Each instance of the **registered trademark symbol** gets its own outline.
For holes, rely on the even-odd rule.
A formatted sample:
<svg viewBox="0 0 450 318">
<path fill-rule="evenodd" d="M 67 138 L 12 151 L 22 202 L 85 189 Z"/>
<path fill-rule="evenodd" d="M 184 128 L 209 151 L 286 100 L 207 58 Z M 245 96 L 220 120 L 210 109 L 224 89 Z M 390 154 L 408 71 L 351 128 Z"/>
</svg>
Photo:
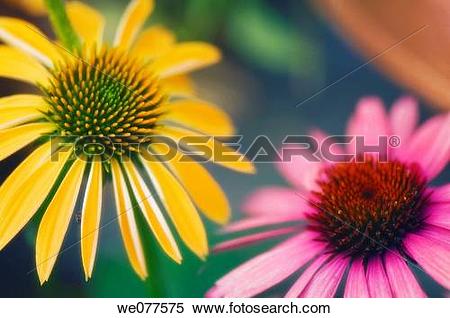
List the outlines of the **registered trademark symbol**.
<svg viewBox="0 0 450 318">
<path fill-rule="evenodd" d="M 400 137 L 396 136 L 390 136 L 389 139 L 389 145 L 392 147 L 399 147 L 400 145 Z"/>
</svg>

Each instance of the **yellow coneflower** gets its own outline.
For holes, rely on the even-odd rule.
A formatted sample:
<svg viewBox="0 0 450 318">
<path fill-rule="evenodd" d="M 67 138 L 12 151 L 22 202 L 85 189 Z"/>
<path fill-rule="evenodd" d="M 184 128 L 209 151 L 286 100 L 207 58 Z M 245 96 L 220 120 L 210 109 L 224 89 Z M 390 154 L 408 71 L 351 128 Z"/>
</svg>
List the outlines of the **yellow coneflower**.
<svg viewBox="0 0 450 318">
<path fill-rule="evenodd" d="M 146 261 L 134 213 L 142 213 L 156 239 L 167 255 L 177 262 L 181 262 L 182 257 L 171 229 L 170 222 L 186 246 L 202 259 L 208 254 L 207 236 L 196 206 L 208 218 L 218 223 L 226 223 L 230 213 L 227 198 L 218 184 L 198 162 L 161 161 L 144 159 L 143 154 L 135 144 L 142 143 L 154 154 L 165 154 L 165 148 L 156 144 L 151 136 L 163 136 L 178 140 L 184 136 L 227 135 L 234 133 L 234 127 L 229 117 L 220 109 L 197 98 L 187 73 L 220 61 L 220 52 L 214 46 L 199 42 L 176 43 L 173 33 L 161 26 L 153 26 L 139 33 L 145 21 L 153 9 L 153 0 L 135 0 L 130 3 L 121 19 L 113 44 L 107 47 L 102 40 L 104 19 L 98 11 L 80 2 L 70 2 L 66 4 L 67 15 L 83 46 L 82 53 L 71 53 L 47 39 L 37 28 L 22 20 L 0 16 L 0 37 L 7 45 L 0 45 L 0 76 L 35 84 L 42 91 L 41 95 L 16 95 L 0 98 L 0 161 L 28 145 L 35 145 L 36 149 L 13 171 L 0 188 L 0 250 L 14 237 L 38 211 L 43 213 L 36 238 L 36 267 L 41 284 L 48 280 L 60 250 L 78 198 L 82 199 L 81 214 L 81 256 L 86 279 L 91 277 L 95 259 L 102 204 L 102 187 L 109 173 L 112 177 L 118 221 L 125 248 L 132 267 L 141 278 L 147 278 Z M 254 169 L 251 163 L 244 159 L 239 161 L 217 163 L 239 172 L 252 173 Z M 57 148 L 51 136 L 59 136 L 63 140 Z M 182 155 L 178 151 L 175 160 Z"/>
</svg>

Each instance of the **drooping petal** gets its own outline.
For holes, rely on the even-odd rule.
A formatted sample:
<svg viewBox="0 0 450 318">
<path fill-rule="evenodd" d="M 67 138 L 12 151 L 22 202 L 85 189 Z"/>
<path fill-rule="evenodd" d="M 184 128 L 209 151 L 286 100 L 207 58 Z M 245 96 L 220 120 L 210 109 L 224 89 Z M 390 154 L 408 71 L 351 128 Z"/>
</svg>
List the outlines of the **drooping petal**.
<svg viewBox="0 0 450 318">
<path fill-rule="evenodd" d="M 311 209 L 310 205 L 308 204 L 307 199 L 298 194 L 298 192 L 292 189 L 278 186 L 272 186 L 268 187 L 264 187 L 257 190 L 250 194 L 244 201 L 241 207 L 242 211 L 250 216 L 295 216 L 299 219 L 305 216 L 305 213 Z"/>
<path fill-rule="evenodd" d="M 230 233 L 249 230 L 261 227 L 276 225 L 281 225 L 287 222 L 293 222 L 301 220 L 297 215 L 268 215 L 266 216 L 248 217 L 237 221 L 225 226 L 221 230 L 222 233 Z"/>
<path fill-rule="evenodd" d="M 381 256 L 377 255 L 371 257 L 368 262 L 366 275 L 367 279 L 369 293 L 372 298 L 392 298 L 392 293 L 388 278 L 387 277 Z"/>
<path fill-rule="evenodd" d="M 90 168 L 88 180 L 84 194 L 84 198 L 81 215 L 81 252 L 82 262 L 86 281 L 91 277 L 95 260 L 98 241 L 102 204 L 102 190 L 103 184 L 102 163 L 98 160 L 93 160 Z"/>
<path fill-rule="evenodd" d="M 316 243 L 312 240 L 315 234 L 310 232 L 304 232 L 285 241 L 279 244 L 270 250 L 259 255 L 241 265 L 216 282 L 215 289 L 208 295 L 214 297 L 251 297 L 264 291 L 284 280 L 300 268 L 320 251 Z M 288 262 L 282 260 L 289 260 Z"/>
<path fill-rule="evenodd" d="M 445 244 L 450 245 L 450 230 L 442 227 L 427 224 L 423 226 L 419 233 L 421 237 L 422 236 L 429 239 L 438 241 L 439 242 Z"/>
<path fill-rule="evenodd" d="M 290 158 L 285 158 L 281 161 L 276 163 L 276 168 L 285 179 L 295 187 L 300 190 L 299 195 L 303 195 L 304 192 L 308 192 L 317 189 L 317 181 L 320 172 L 324 165 L 318 158 L 317 161 L 312 161 L 298 153 L 296 148 L 288 147 L 282 148 L 283 157 L 285 157 L 287 152 L 293 154 Z"/>
<path fill-rule="evenodd" d="M 82 180 L 84 170 L 86 163 L 84 160 L 75 160 L 55 193 L 48 206 L 40 223 L 36 240 L 36 267 L 41 285 L 48 280 L 59 253 L 70 222 L 71 217 L 76 203 Z"/>
<path fill-rule="evenodd" d="M 240 248 L 250 245 L 259 243 L 265 240 L 272 238 L 278 238 L 287 234 L 293 233 L 298 229 L 294 227 L 289 227 L 287 228 L 283 228 L 274 230 L 270 230 L 253 234 L 247 235 L 234 239 L 222 242 L 214 246 L 213 252 L 220 252 Z"/>
<path fill-rule="evenodd" d="M 182 186 L 162 163 L 154 160 L 144 160 L 143 163 L 171 219 L 184 243 L 198 256 L 203 259 L 208 255 L 208 246 L 206 232 L 202 221 L 198 213 L 189 196 Z"/>
<path fill-rule="evenodd" d="M 196 92 L 195 86 L 193 82 L 187 75 L 182 74 L 180 75 L 173 76 L 163 79 L 161 79 L 161 83 L 163 87 L 164 91 L 166 91 L 169 96 L 191 97 L 195 96 Z"/>
<path fill-rule="evenodd" d="M 287 298 L 294 298 L 299 297 L 320 267 L 330 258 L 330 254 L 325 254 L 321 253 L 311 264 L 309 264 L 301 275 L 288 291 L 285 296 Z"/>
<path fill-rule="evenodd" d="M 429 206 L 425 212 L 425 222 L 432 225 L 441 227 L 450 230 L 450 202 L 446 202 L 444 203 L 435 203 Z"/>
<path fill-rule="evenodd" d="M 45 122 L 41 123 L 36 123 L 19 126 L 6 129 L 0 131 L 0 161 L 11 155 L 30 143 L 40 137 L 44 134 L 48 134 L 54 131 L 57 127 L 52 123 Z"/>
<path fill-rule="evenodd" d="M 175 157 L 167 163 L 174 173 L 180 180 L 194 202 L 209 219 L 220 224 L 226 224 L 230 217 L 230 208 L 228 200 L 225 194 L 220 186 L 217 182 L 202 165 L 192 160 L 192 158 L 188 158 L 189 161 L 181 162 L 181 153 L 177 152 Z M 163 154 L 164 150 L 158 145 L 153 146 L 157 153 Z"/>
<path fill-rule="evenodd" d="M 450 250 L 449 245 L 438 241 L 411 233 L 403 241 L 405 248 L 412 258 L 433 278 L 439 283 L 448 289 L 450 289 L 450 268 L 449 264 L 450 254 Z"/>
<path fill-rule="evenodd" d="M 56 161 L 52 156 L 52 147 L 51 142 L 47 142 L 36 150 L 30 155 L 9 175 L 0 188 L 0 220 L 0 250 L 20 231 L 36 212 L 50 191 L 67 160 L 71 152 L 60 152 Z"/>
<path fill-rule="evenodd" d="M 23 53 L 17 49 L 4 45 L 0 45 L 0 59 L 3 63 L 0 63 L 0 77 L 5 77 L 30 83 L 34 85 L 37 83 L 46 83 L 49 77 L 49 72 L 40 64 L 37 61 Z"/>
<path fill-rule="evenodd" d="M 402 148 L 398 155 L 403 161 L 417 163 L 421 166 L 430 181 L 444 169 L 448 162 L 450 157 L 450 114 L 433 117 L 426 122 L 411 136 L 410 141 L 406 147 Z"/>
<path fill-rule="evenodd" d="M 15 108 L 33 108 L 42 111 L 46 111 L 48 108 L 48 103 L 44 100 L 42 96 L 37 95 L 25 94 L 19 94 L 17 95 L 13 95 L 0 98 L 0 110 L 4 109 Z"/>
<path fill-rule="evenodd" d="M 437 187 L 432 190 L 431 201 L 435 203 L 450 202 L 450 183 L 445 185 Z"/>
<path fill-rule="evenodd" d="M 103 15 L 95 9 L 88 5 L 79 1 L 70 1 L 66 3 L 66 10 L 71 24 L 75 31 L 78 35 L 84 42 L 87 47 L 91 47 L 95 45 L 99 48 L 101 46 L 105 23 L 105 20 Z"/>
<path fill-rule="evenodd" d="M 344 297 L 349 298 L 368 298 L 369 294 L 365 272 L 362 258 L 356 258 L 351 264 L 347 279 L 345 288 Z"/>
<path fill-rule="evenodd" d="M 137 54 L 146 60 L 151 60 L 159 57 L 168 52 L 174 45 L 176 41 L 175 35 L 171 31 L 164 27 L 159 25 L 150 27 L 145 30 L 139 35 L 133 48 L 133 54 Z"/>
<path fill-rule="evenodd" d="M 152 12 L 154 8 L 154 0 L 132 0 L 129 4 L 124 13 L 120 21 L 118 29 L 115 36 L 114 42 L 114 46 L 119 46 L 122 48 L 128 49 L 132 44 L 143 25 Z"/>
<path fill-rule="evenodd" d="M 54 63 L 62 60 L 61 49 L 59 48 L 49 40 L 47 38 L 42 31 L 38 29 L 33 25 L 25 21 L 16 18 L 6 17 L 0 17 L 0 39 L 6 43 L 19 49 L 37 59 L 48 67 L 52 67 Z"/>
<path fill-rule="evenodd" d="M 402 145 L 406 144 L 409 138 L 412 134 L 419 120 L 419 114 L 417 102 L 414 98 L 410 96 L 406 96 L 399 99 L 394 103 L 391 110 L 389 114 L 389 120 L 391 128 L 391 133 L 399 137 Z"/>
<path fill-rule="evenodd" d="M 388 251 L 385 255 L 385 267 L 386 271 L 392 291 L 394 297 L 401 298 L 406 298 L 410 297 L 415 298 L 422 297 L 426 297 L 426 295 L 420 286 L 416 278 L 404 260 L 399 256 L 397 252 Z"/>
<path fill-rule="evenodd" d="M 324 131 L 320 129 L 316 128 L 309 130 L 309 135 L 315 139 L 317 141 L 322 155 L 324 150 L 325 151 L 329 151 L 332 155 L 340 155 L 345 154 L 345 149 L 339 144 L 338 140 L 336 140 Z M 325 149 L 324 144 L 323 146 L 324 142 L 329 138 L 333 141 L 333 145 L 330 145 L 329 149 Z M 328 158 L 324 158 L 322 159 L 326 159 Z"/>
<path fill-rule="evenodd" d="M 225 112 L 216 106 L 199 100 L 179 100 L 162 106 L 164 113 L 161 118 L 200 132 L 207 135 L 218 136 L 225 136 L 235 134 L 235 128 L 231 119 Z"/>
<path fill-rule="evenodd" d="M 113 180 L 113 185 L 115 197 L 116 211 L 118 216 L 119 226 L 126 251 L 130 262 L 133 268 L 140 278 L 144 279 L 148 276 L 145 258 L 134 214 L 134 210 L 131 201 L 127 188 L 125 179 L 118 162 L 115 160 L 111 160 L 111 168 Z"/>
<path fill-rule="evenodd" d="M 163 78 L 179 74 L 187 73 L 217 63 L 221 58 L 221 53 L 215 46 L 201 42 L 185 42 L 174 46 L 171 50 L 154 61 L 152 65 L 152 69 Z"/>
<path fill-rule="evenodd" d="M 376 97 L 364 97 L 358 103 L 354 114 L 350 119 L 347 126 L 347 135 L 352 136 L 364 136 L 364 145 L 368 146 L 373 145 L 379 145 L 379 138 L 382 136 L 389 136 L 390 134 L 389 120 L 383 104 L 382 100 Z M 355 148 L 356 142 L 354 139 L 348 146 L 349 153 L 355 153 L 355 149 L 358 152 L 360 151 Z"/>
<path fill-rule="evenodd" d="M 237 151 L 227 146 L 222 142 L 210 136 L 201 135 L 185 129 L 172 127 L 160 127 L 156 133 L 170 138 L 181 146 L 188 148 L 209 160 L 213 160 L 214 163 L 239 172 L 252 174 L 256 172 L 253 163 L 249 161 L 241 154 Z M 191 140 L 191 138 L 195 138 L 195 140 Z"/>
<path fill-rule="evenodd" d="M 135 196 L 142 212 L 156 238 L 163 249 L 176 263 L 181 263 L 182 257 L 175 240 L 167 223 L 160 209 L 153 196 L 150 192 L 144 181 L 139 174 L 132 162 L 128 161 L 123 163 Z"/>
<path fill-rule="evenodd" d="M 330 298 L 334 296 L 340 283 L 344 273 L 348 265 L 349 261 L 349 257 L 343 257 L 337 256 L 331 260 L 320 268 L 316 274 L 312 277 L 310 282 L 306 288 L 301 295 L 303 297 L 326 298 Z"/>
<path fill-rule="evenodd" d="M 35 172 L 40 166 L 42 166 L 51 155 L 52 153 L 52 147 L 51 142 L 46 142 L 33 151 L 30 155 L 23 160 L 20 164 L 8 177 L 2 184 L 0 187 L 0 196 L 1 202 L 6 202 L 8 199 L 4 196 L 8 193 L 12 193 L 18 189 L 19 189 L 21 184 L 26 180 L 28 176 Z"/>
<path fill-rule="evenodd" d="M 8 108 L 0 109 L 0 130 L 13 127 L 24 123 L 39 119 L 44 117 L 42 113 L 38 110 L 34 108 L 27 108 Z"/>
</svg>

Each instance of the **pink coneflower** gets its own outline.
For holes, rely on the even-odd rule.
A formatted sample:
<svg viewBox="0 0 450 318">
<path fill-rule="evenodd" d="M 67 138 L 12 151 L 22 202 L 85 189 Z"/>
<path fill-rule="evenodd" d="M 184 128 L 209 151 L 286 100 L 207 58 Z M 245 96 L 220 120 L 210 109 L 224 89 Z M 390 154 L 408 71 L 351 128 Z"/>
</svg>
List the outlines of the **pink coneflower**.
<svg viewBox="0 0 450 318">
<path fill-rule="evenodd" d="M 252 297 L 265 291 L 300 271 L 300 275 L 287 293 L 285 297 L 334 297 L 339 286 L 343 286 L 343 297 L 422 297 L 426 296 L 411 269 L 414 267 L 425 272 L 441 285 L 450 290 L 450 184 L 432 188 L 429 183 L 444 169 L 450 158 L 450 114 L 435 116 L 416 129 L 418 114 L 416 102 L 408 97 L 398 100 L 387 115 L 381 100 L 372 97 L 361 100 L 348 124 L 347 135 L 364 135 L 366 144 L 377 144 L 379 136 L 399 135 L 402 143 L 400 147 L 389 149 L 389 161 L 381 162 L 376 155 L 371 155 L 363 162 L 352 161 L 347 163 L 310 162 L 299 156 L 277 165 L 281 174 L 293 185 L 294 189 L 282 187 L 265 187 L 254 192 L 243 204 L 245 218 L 226 227 L 224 231 L 229 233 L 272 226 L 277 226 L 219 244 L 215 250 L 225 250 L 239 247 L 275 237 L 291 236 L 280 244 L 241 265 L 220 279 L 206 294 L 211 297 Z M 317 138 L 324 138 L 324 134 L 316 131 Z"/>
</svg>

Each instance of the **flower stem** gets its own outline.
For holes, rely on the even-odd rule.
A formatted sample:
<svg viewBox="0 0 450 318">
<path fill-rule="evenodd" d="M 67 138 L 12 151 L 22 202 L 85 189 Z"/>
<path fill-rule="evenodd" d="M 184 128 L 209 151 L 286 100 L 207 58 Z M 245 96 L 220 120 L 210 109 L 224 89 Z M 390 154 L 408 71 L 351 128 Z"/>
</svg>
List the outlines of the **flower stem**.
<svg viewBox="0 0 450 318">
<path fill-rule="evenodd" d="M 159 247 L 156 243 L 150 236 L 149 230 L 148 226 L 143 227 L 144 224 L 139 224 L 140 228 L 140 233 L 143 233 L 144 234 L 143 241 L 144 252 L 147 258 L 148 262 L 149 277 L 147 278 L 146 283 L 148 295 L 155 298 L 163 298 L 168 297 L 167 292 L 167 288 L 161 261 L 160 258 L 161 256 L 158 250 Z M 144 229 L 145 233 L 142 231 Z"/>
<path fill-rule="evenodd" d="M 73 52 L 74 51 L 80 49 L 81 46 L 80 41 L 71 24 L 67 15 L 63 1 L 64 0 L 44 0 L 48 10 L 50 20 L 52 24 L 54 30 L 58 38 L 66 48 Z"/>
</svg>

